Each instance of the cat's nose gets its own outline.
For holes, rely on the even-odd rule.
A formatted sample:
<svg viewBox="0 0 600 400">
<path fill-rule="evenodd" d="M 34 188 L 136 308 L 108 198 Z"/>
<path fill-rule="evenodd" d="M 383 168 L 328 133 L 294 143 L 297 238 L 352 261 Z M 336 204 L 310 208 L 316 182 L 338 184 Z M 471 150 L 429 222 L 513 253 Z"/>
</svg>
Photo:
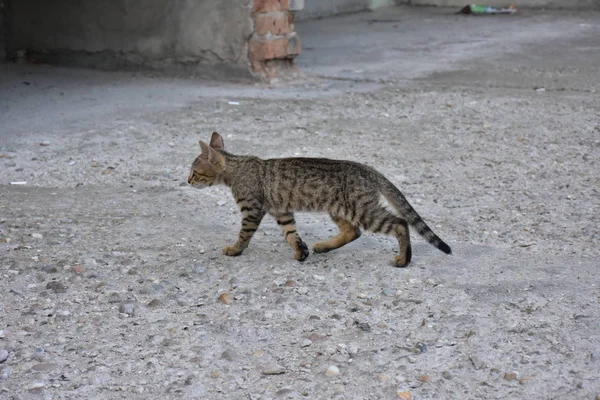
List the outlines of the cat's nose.
<svg viewBox="0 0 600 400">
<path fill-rule="evenodd" d="M 187 180 L 188 184 L 191 184 L 192 182 L 192 176 L 190 175 Z"/>
</svg>

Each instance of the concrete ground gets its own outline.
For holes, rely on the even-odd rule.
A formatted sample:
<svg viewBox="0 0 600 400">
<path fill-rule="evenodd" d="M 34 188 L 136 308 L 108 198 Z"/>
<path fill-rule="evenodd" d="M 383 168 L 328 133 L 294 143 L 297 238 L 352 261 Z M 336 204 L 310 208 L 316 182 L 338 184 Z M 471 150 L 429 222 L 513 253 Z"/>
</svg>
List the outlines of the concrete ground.
<svg viewBox="0 0 600 400">
<path fill-rule="evenodd" d="M 600 399 L 600 200 L 600 13 L 526 12 L 521 15 L 477 18 L 453 15 L 449 9 L 394 8 L 298 24 L 305 50 L 297 60 L 306 75 L 297 81 L 265 84 L 227 83 L 155 76 L 144 73 L 112 73 L 34 65 L 0 65 L 0 399 L 98 399 L 196 398 L 201 399 Z M 270 157 L 302 155 L 352 159 L 374 166 L 396 183 L 421 215 L 454 250 L 448 257 L 413 234 L 413 263 L 406 269 L 393 268 L 394 239 L 369 234 L 341 249 L 296 263 L 276 224 L 267 218 L 248 249 L 238 258 L 227 258 L 219 252 L 237 236 L 240 216 L 226 187 L 196 191 L 185 184 L 189 165 L 213 130 L 221 131 L 231 152 Z M 334 225 L 323 215 L 297 215 L 298 228 L 309 245 L 335 233 Z"/>
</svg>

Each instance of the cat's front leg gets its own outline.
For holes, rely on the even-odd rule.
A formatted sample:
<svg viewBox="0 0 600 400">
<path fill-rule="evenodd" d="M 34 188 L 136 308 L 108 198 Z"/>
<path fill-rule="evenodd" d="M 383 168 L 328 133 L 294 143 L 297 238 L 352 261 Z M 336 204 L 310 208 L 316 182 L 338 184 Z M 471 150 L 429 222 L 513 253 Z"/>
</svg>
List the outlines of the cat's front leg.
<svg viewBox="0 0 600 400">
<path fill-rule="evenodd" d="M 249 243 L 265 214 L 264 212 L 258 209 L 252 209 L 248 207 L 242 207 L 242 211 L 243 215 L 242 224 L 239 234 L 238 239 L 235 244 L 228 246 L 223 249 L 223 254 L 229 256 L 238 256 L 242 253 L 244 249 L 248 247 Z"/>
</svg>

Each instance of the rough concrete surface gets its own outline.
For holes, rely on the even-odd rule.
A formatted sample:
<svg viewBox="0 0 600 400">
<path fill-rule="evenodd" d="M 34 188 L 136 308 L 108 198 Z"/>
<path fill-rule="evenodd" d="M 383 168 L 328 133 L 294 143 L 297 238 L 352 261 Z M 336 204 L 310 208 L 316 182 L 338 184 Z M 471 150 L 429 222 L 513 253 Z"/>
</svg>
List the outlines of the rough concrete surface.
<svg viewBox="0 0 600 400">
<path fill-rule="evenodd" d="M 182 0 L 178 1 L 156 0 L 137 2 L 118 0 L 103 2 L 92 0 L 70 0 L 60 1 L 21 0 L 12 3 L 12 23 L 13 32 L 10 45 L 12 49 L 28 49 L 36 59 L 75 64 L 107 69 L 123 66 L 141 66 L 156 68 L 191 66 L 208 70 L 216 66 L 248 76 L 247 40 L 252 32 L 252 21 L 250 17 L 251 2 L 247 0 L 222 0 L 217 2 L 206 0 Z"/>
<path fill-rule="evenodd" d="M 451 10 L 397 8 L 298 25 L 307 50 L 298 59 L 306 74 L 299 82 L 249 85 L 34 66 L 2 65 L 0 72 L 0 398 L 5 399 L 533 399 L 598 399 L 600 395 L 599 219 L 600 149 L 599 85 L 600 13 L 535 12 L 513 17 L 484 18 L 455 16 Z M 189 165 L 213 130 L 221 131 L 231 152 L 270 157 L 301 155 L 352 159 L 374 166 L 396 183 L 431 227 L 452 246 L 454 256 L 446 256 L 413 234 L 413 264 L 401 270 L 390 266 L 396 246 L 392 238 L 368 234 L 341 249 L 296 263 L 275 222 L 266 218 L 250 246 L 240 258 L 227 258 L 219 252 L 236 238 L 241 217 L 225 187 L 194 190 L 185 184 Z M 325 215 L 298 214 L 298 228 L 309 245 L 336 233 Z"/>
<path fill-rule="evenodd" d="M 495 0 L 478 0 L 476 4 L 500 7 L 505 6 L 511 3 L 516 5 L 520 8 L 525 7 L 532 7 L 537 8 L 541 7 L 559 9 L 571 9 L 576 10 L 591 9 L 600 10 L 600 3 L 596 0 L 523 0 L 510 2 L 506 2 Z M 457 7 L 461 8 L 469 3 L 462 0 L 409 0 L 409 4 L 413 5 L 428 6 Z"/>
</svg>

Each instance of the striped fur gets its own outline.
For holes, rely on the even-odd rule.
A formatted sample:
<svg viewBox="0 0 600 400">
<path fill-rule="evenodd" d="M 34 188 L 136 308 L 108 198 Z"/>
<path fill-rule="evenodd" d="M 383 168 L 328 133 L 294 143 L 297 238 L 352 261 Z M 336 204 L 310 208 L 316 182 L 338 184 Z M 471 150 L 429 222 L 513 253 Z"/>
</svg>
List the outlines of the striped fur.
<svg viewBox="0 0 600 400">
<path fill-rule="evenodd" d="M 230 256 L 240 255 L 246 247 L 266 214 L 273 216 L 282 230 L 285 239 L 294 251 L 296 260 L 303 261 L 309 254 L 307 247 L 298 234 L 293 211 L 317 212 L 327 212 L 339 228 L 339 235 L 314 245 L 313 252 L 322 253 L 336 249 L 360 237 L 361 229 L 396 236 L 400 248 L 399 255 L 394 258 L 394 265 L 401 267 L 408 265 L 412 256 L 409 228 L 409 224 L 431 244 L 447 254 L 451 254 L 451 249 L 427 225 L 397 188 L 382 175 L 372 168 L 355 162 L 317 158 L 291 158 L 263 160 L 253 156 L 236 156 L 225 151 L 222 137 L 216 131 L 211 138 L 210 145 L 200 141 L 202 152 L 193 162 L 188 180 L 191 185 L 200 188 L 217 184 L 224 184 L 230 187 L 242 214 L 242 226 L 236 243 L 223 249 L 223 253 Z"/>
</svg>

